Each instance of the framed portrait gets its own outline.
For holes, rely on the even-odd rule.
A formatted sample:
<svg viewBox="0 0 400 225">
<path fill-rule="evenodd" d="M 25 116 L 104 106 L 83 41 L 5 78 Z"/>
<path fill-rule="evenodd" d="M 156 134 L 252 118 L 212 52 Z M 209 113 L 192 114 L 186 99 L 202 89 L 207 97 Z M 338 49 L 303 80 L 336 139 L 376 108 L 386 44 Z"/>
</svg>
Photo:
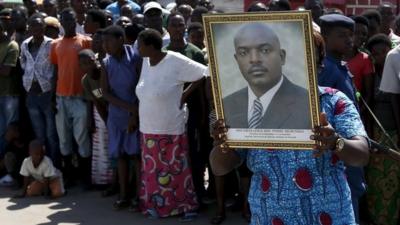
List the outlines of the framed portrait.
<svg viewBox="0 0 400 225">
<path fill-rule="evenodd" d="M 307 11 L 300 12 L 251 13 L 241 14 L 222 14 L 204 15 L 204 20 L 208 51 L 208 56 L 212 82 L 213 96 L 217 119 L 223 119 L 228 128 L 227 137 L 227 145 L 232 148 L 300 149 L 312 149 L 315 142 L 310 139 L 313 127 L 319 124 L 319 107 L 318 88 L 316 78 L 316 65 L 315 61 L 311 13 Z"/>
</svg>

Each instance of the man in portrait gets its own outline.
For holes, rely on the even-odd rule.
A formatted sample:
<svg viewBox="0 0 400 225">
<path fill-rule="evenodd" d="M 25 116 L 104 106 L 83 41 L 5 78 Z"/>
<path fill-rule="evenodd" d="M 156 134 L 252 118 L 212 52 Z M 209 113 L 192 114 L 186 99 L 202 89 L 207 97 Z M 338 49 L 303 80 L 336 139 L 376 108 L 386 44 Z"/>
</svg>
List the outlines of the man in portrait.
<svg viewBox="0 0 400 225">
<path fill-rule="evenodd" d="M 223 103 L 225 119 L 226 124 L 231 128 L 250 128 L 273 129 L 311 129 L 311 117 L 307 90 L 289 81 L 283 73 L 282 68 L 286 62 L 286 51 L 281 48 L 280 41 L 276 33 L 268 25 L 261 23 L 249 23 L 240 27 L 234 38 L 234 42 L 235 52 L 234 57 L 242 75 L 247 82 L 248 86 L 231 94 L 223 99 Z"/>
</svg>

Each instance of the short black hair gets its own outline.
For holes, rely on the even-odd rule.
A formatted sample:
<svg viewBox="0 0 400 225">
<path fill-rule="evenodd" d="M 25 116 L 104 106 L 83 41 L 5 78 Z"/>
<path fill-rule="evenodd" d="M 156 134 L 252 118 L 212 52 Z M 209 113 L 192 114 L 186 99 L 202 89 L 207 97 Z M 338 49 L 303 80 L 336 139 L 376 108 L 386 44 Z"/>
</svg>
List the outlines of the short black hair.
<svg viewBox="0 0 400 225">
<path fill-rule="evenodd" d="M 138 39 L 139 39 L 147 46 L 151 45 L 157 50 L 161 50 L 163 45 L 162 36 L 160 32 L 154 29 L 149 28 L 139 33 Z"/>
<path fill-rule="evenodd" d="M 361 14 L 363 16 L 369 20 L 373 20 L 377 21 L 377 22 L 380 26 L 381 22 L 382 18 L 381 19 L 381 14 L 375 9 L 371 9 L 367 10 Z"/>
<path fill-rule="evenodd" d="M 88 49 L 84 49 L 82 50 L 78 53 L 78 57 L 81 58 L 85 58 L 96 59 L 96 54 L 92 51 L 94 50 Z"/>
<path fill-rule="evenodd" d="M 108 35 L 112 36 L 116 38 L 125 38 L 125 34 L 124 29 L 119 26 L 115 25 L 113 25 L 108 27 L 103 30 L 103 35 Z"/>
<path fill-rule="evenodd" d="M 378 44 L 383 44 L 389 47 L 390 48 L 392 48 L 392 43 L 389 37 L 385 34 L 380 33 L 375 35 L 370 38 L 365 46 L 370 52 L 374 46 Z"/>
<path fill-rule="evenodd" d="M 187 30 L 188 33 L 190 33 L 195 30 L 204 30 L 203 25 L 201 23 L 197 22 L 193 22 L 189 24 Z"/>
<path fill-rule="evenodd" d="M 134 39 L 136 40 L 140 32 L 144 31 L 145 29 L 146 28 L 142 25 L 140 24 L 132 24 L 125 27 L 125 34 L 127 38 Z"/>
<path fill-rule="evenodd" d="M 170 18 L 177 16 L 181 16 L 183 19 L 184 21 L 184 17 L 183 14 L 182 14 L 179 12 L 174 12 L 170 14 L 169 14 L 166 21 L 166 25 L 168 26 L 169 24 Z"/>
<path fill-rule="evenodd" d="M 291 10 L 291 6 L 289 1 L 287 0 L 273 0 L 271 1 L 270 2 L 269 7 L 274 6 L 276 6 L 287 11 L 290 11 Z"/>
<path fill-rule="evenodd" d="M 368 19 L 364 16 L 352 16 L 354 17 L 350 17 L 355 21 L 356 24 L 361 24 L 367 26 L 365 27 L 369 27 L 369 23 Z"/>
<path fill-rule="evenodd" d="M 198 13 L 203 14 L 204 13 L 208 13 L 209 10 L 205 7 L 201 6 L 196 6 L 198 7 L 194 8 L 192 14 L 195 12 Z"/>
<path fill-rule="evenodd" d="M 45 20 L 44 22 L 45 17 L 40 13 L 35 13 L 29 17 L 28 21 L 38 19 L 40 19 L 41 22 L 45 24 Z"/>
<path fill-rule="evenodd" d="M 106 9 L 107 6 L 113 3 L 113 1 L 111 0 L 100 0 L 99 2 L 98 0 L 98 5 L 100 9 Z"/>
<path fill-rule="evenodd" d="M 61 15 L 68 13 L 74 15 L 76 18 L 76 12 L 70 7 L 64 9 L 60 12 L 59 16 L 60 14 L 60 18 L 61 20 Z"/>
<path fill-rule="evenodd" d="M 107 17 L 104 11 L 100 9 L 91 9 L 87 12 L 87 16 L 90 16 L 94 22 L 98 23 L 100 27 L 101 28 L 105 28 L 107 25 Z"/>
<path fill-rule="evenodd" d="M 268 8 L 263 2 L 259 1 L 253 1 L 247 9 L 247 12 L 253 12 L 268 11 Z"/>
</svg>

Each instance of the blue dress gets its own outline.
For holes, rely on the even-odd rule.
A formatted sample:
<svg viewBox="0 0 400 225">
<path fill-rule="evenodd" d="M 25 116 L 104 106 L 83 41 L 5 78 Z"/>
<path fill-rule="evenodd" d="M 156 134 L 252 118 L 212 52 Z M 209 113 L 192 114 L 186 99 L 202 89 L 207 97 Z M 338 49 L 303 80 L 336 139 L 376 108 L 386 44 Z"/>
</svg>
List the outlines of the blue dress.
<svg viewBox="0 0 400 225">
<path fill-rule="evenodd" d="M 356 95 L 356 90 L 353 84 L 352 76 L 347 67 L 345 63 L 333 57 L 328 55 L 324 60 L 324 68 L 318 76 L 318 85 L 327 87 L 331 87 L 336 89 L 342 92 L 351 100 L 355 103 L 358 110 Z M 361 167 L 356 167 L 348 166 L 346 169 L 346 173 L 350 187 L 352 195 L 353 207 L 356 214 L 356 219 L 358 222 L 358 216 L 359 206 L 358 199 L 366 192 L 366 187 L 363 168 Z"/>
<path fill-rule="evenodd" d="M 109 55 L 103 60 L 107 74 L 110 91 L 114 96 L 126 102 L 133 104 L 137 104 L 138 100 L 135 93 L 136 86 L 140 76 L 135 72 L 136 64 L 141 61 L 140 57 L 136 54 L 131 46 L 124 46 L 125 54 L 122 60 L 119 60 Z M 139 154 L 139 131 L 137 130 L 131 133 L 126 132 L 130 116 L 128 111 L 110 103 L 108 107 L 108 112 L 107 125 L 109 136 L 109 153 L 112 158 L 117 158 L 124 153 L 130 155 Z"/>
<path fill-rule="evenodd" d="M 356 225 L 352 206 L 350 191 L 344 171 L 345 167 L 343 162 L 336 156 L 329 151 L 319 158 L 313 158 L 313 151 L 307 150 L 251 150 L 249 151 L 239 151 L 240 155 L 247 158 L 247 165 L 253 173 L 249 195 L 249 201 L 252 214 L 251 223 L 253 225 L 336 225 Z M 364 128 L 354 104 L 342 93 L 330 88 L 320 88 L 320 101 L 322 111 L 326 113 L 330 123 L 340 135 L 346 138 L 350 138 L 357 135 L 366 136 Z"/>
</svg>

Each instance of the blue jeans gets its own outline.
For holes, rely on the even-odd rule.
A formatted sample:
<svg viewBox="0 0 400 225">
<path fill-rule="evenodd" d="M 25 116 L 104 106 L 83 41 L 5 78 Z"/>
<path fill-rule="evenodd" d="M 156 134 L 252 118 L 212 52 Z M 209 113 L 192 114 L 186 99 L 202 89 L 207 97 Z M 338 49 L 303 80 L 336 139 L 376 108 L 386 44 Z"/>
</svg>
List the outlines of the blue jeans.
<svg viewBox="0 0 400 225">
<path fill-rule="evenodd" d="M 47 154 L 52 160 L 55 165 L 60 165 L 59 146 L 57 132 L 55 122 L 55 113 L 52 107 L 52 97 L 53 93 L 49 92 L 38 95 L 28 93 L 26 103 L 30 117 L 35 136 L 46 144 Z"/>
<path fill-rule="evenodd" d="M 11 122 L 16 122 L 19 118 L 19 97 L 15 96 L 0 96 L 0 156 L 4 151 L 5 143 L 4 136 L 8 126 Z"/>
<path fill-rule="evenodd" d="M 89 119 L 86 104 L 81 97 L 74 97 L 56 96 L 57 104 L 56 125 L 60 143 L 60 150 L 62 155 L 65 156 L 72 154 L 73 150 L 73 142 L 72 138 L 74 137 L 76 142 L 79 147 L 79 153 L 81 157 L 86 158 L 91 155 L 91 151 L 89 133 L 87 127 L 87 120 Z"/>
</svg>

